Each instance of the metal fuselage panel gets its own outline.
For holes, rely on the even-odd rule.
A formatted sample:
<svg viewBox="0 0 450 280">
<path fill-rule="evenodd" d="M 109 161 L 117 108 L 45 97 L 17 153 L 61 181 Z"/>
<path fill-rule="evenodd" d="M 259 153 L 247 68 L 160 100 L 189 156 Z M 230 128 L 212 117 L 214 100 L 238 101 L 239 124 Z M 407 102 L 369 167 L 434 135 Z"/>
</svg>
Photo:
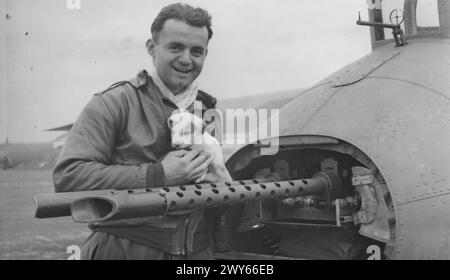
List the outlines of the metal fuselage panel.
<svg viewBox="0 0 450 280">
<path fill-rule="evenodd" d="M 363 79 L 356 83 L 340 87 L 332 87 L 329 77 L 311 89 L 304 92 L 280 110 L 280 136 L 299 135 L 319 135 L 337 138 L 352 144 L 367 154 L 380 170 L 386 180 L 395 205 L 396 219 L 396 243 L 392 258 L 450 258 L 449 242 L 450 228 L 450 140 L 450 41 L 442 39 L 420 39 L 410 41 L 408 45 L 397 49 L 401 52 L 374 70 Z M 375 52 L 392 52 L 394 45 L 386 45 Z"/>
</svg>

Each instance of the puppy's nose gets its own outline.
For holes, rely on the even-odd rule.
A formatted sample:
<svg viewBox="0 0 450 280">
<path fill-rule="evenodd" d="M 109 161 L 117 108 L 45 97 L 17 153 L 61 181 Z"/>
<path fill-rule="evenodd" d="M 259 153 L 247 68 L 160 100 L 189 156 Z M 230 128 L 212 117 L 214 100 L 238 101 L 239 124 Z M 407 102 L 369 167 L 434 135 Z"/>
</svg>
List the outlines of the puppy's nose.
<svg viewBox="0 0 450 280">
<path fill-rule="evenodd" d="M 176 149 L 180 147 L 180 145 L 179 144 L 175 144 L 172 146 Z"/>
</svg>

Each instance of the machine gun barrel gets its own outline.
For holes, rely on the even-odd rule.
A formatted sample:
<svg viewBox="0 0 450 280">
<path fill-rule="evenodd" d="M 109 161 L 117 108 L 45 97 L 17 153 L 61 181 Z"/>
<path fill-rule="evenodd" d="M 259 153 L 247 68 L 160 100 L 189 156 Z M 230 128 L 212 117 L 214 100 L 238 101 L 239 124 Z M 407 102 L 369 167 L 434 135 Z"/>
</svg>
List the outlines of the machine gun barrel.
<svg viewBox="0 0 450 280">
<path fill-rule="evenodd" d="M 379 22 L 369 21 L 362 21 L 360 17 L 360 15 L 356 23 L 358 25 L 368 26 L 375 27 L 391 28 L 393 31 L 392 33 L 393 35 L 396 47 L 403 46 L 407 44 L 406 37 L 404 34 L 403 30 L 401 28 L 400 24 L 387 24 Z"/>
<path fill-rule="evenodd" d="M 379 22 L 367 21 L 363 21 L 359 20 L 355 23 L 357 23 L 357 25 L 370 26 L 377 27 L 381 27 L 395 29 L 400 29 L 401 27 L 400 25 L 396 24 L 387 24 Z"/>
<path fill-rule="evenodd" d="M 45 194 L 35 195 L 34 199 L 36 207 L 35 218 L 50 218 L 67 216 L 71 216 L 71 204 L 78 199 L 85 197 L 106 196 L 114 195 L 125 192 L 142 193 L 150 192 L 159 193 L 163 188 L 152 188 L 150 189 L 142 189 L 125 191 L 111 190 L 86 191 Z M 267 178 L 241 181 L 235 181 L 224 184 L 231 186 L 239 184 L 244 185 L 248 184 L 263 183 L 277 180 L 273 174 Z M 190 190 L 197 189 L 199 185 L 203 188 L 213 187 L 213 184 L 198 184 L 196 185 L 184 185 L 183 188 Z"/>
<path fill-rule="evenodd" d="M 186 190 L 185 186 L 164 188 L 158 192 L 147 192 L 131 193 L 127 191 L 122 191 L 106 195 L 97 195 L 78 199 L 72 203 L 71 212 L 75 221 L 84 223 L 153 216 L 169 214 L 173 212 L 223 206 L 240 203 L 270 199 L 278 199 L 315 194 L 332 193 L 333 189 L 340 188 L 339 180 L 336 175 L 320 172 L 310 179 L 303 179 L 288 181 L 269 182 L 265 183 L 237 184 L 224 183 L 210 184 L 207 188 L 200 185 Z"/>
</svg>

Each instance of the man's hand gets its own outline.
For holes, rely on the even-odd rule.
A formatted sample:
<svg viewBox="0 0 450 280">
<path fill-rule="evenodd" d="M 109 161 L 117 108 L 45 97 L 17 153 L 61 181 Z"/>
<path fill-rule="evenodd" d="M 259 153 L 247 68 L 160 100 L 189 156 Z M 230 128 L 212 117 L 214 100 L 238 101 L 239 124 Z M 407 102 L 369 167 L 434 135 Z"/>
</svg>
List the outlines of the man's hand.
<svg viewBox="0 0 450 280">
<path fill-rule="evenodd" d="M 164 169 L 165 175 L 165 179 L 166 185 L 170 185 L 183 184 L 194 180 L 200 177 L 203 173 L 208 167 L 212 159 L 212 156 L 209 152 L 197 150 L 188 151 L 184 150 L 176 150 L 178 151 L 169 152 L 165 158 L 161 162 Z"/>
</svg>

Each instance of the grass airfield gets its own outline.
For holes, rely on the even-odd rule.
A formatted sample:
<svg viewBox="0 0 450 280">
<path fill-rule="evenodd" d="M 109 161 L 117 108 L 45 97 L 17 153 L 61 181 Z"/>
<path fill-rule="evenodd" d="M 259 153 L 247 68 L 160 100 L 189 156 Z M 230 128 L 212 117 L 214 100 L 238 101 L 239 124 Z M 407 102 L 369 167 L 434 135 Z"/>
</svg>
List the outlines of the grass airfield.
<svg viewBox="0 0 450 280">
<path fill-rule="evenodd" d="M 72 245 L 81 246 L 90 233 L 87 225 L 75 223 L 71 217 L 67 217 L 46 219 L 38 219 L 34 218 L 35 205 L 34 204 L 33 196 L 37 194 L 48 193 L 54 192 L 50 169 L 23 170 L 19 169 L 10 169 L 6 170 L 0 170 L 0 260 L 8 259 L 12 260 L 21 259 L 63 260 L 70 258 L 71 252 L 67 253 L 67 248 Z"/>
</svg>

